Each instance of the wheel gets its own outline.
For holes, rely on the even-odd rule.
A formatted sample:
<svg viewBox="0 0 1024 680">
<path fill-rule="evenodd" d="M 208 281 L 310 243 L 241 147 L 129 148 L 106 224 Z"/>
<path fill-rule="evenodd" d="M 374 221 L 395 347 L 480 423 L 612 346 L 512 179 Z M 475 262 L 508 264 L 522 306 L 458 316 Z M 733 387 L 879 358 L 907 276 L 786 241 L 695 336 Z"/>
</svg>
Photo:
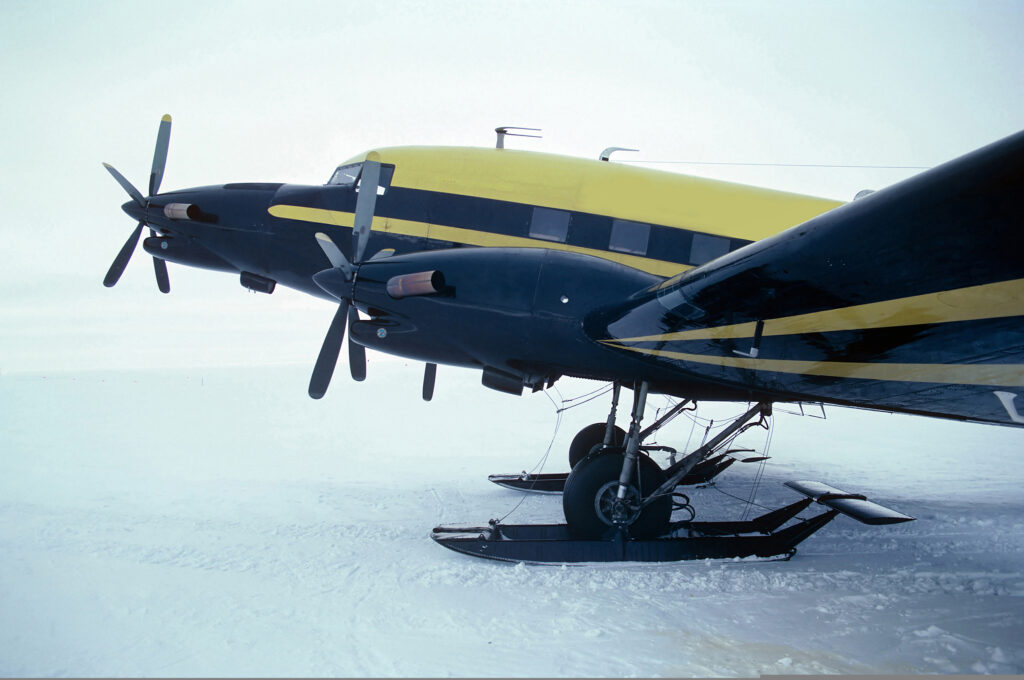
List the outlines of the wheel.
<svg viewBox="0 0 1024 680">
<path fill-rule="evenodd" d="M 599 538 L 613 526 L 613 514 L 616 510 L 618 482 L 623 462 L 623 453 L 613 450 L 597 451 L 583 460 L 572 470 L 565 484 L 563 494 L 563 509 L 570 533 L 579 538 Z M 651 493 L 667 480 L 664 472 L 648 455 L 638 452 L 637 465 L 625 501 L 619 509 L 623 523 L 628 524 L 629 535 L 636 538 L 652 538 L 663 534 L 667 531 L 672 509 L 671 496 L 666 494 L 638 512 L 640 498 Z"/>
<path fill-rule="evenodd" d="M 585 427 L 576 434 L 569 448 L 569 460 L 570 468 L 574 468 L 578 463 L 591 453 L 595 446 L 603 444 L 606 427 L 606 423 L 595 423 Z M 615 425 L 614 430 L 612 446 L 623 446 L 625 442 L 626 432 Z"/>
</svg>

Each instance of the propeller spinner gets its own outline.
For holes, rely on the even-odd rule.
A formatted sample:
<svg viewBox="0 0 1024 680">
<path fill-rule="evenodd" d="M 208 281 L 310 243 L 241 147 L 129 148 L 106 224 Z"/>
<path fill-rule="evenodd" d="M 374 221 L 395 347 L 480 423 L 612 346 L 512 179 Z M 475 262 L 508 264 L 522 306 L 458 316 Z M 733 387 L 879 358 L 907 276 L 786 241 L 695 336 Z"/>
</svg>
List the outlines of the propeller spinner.
<svg viewBox="0 0 1024 680">
<path fill-rule="evenodd" d="M 162 117 L 158 132 L 148 189 L 150 198 L 158 193 L 166 163 L 171 125 L 171 116 L 166 114 Z M 124 244 L 108 270 L 103 282 L 106 287 L 112 287 L 118 282 L 134 252 L 140 237 L 142 228 L 149 225 L 141 218 L 137 226 Z M 144 212 L 148 204 L 148 199 L 119 172 L 111 165 L 104 162 L 104 166 L 131 198 Z M 159 290 L 163 293 L 169 293 L 170 288 L 166 262 L 159 258 L 153 257 L 154 270 Z M 150 227 L 150 236 L 157 236 L 156 231 Z"/>
</svg>

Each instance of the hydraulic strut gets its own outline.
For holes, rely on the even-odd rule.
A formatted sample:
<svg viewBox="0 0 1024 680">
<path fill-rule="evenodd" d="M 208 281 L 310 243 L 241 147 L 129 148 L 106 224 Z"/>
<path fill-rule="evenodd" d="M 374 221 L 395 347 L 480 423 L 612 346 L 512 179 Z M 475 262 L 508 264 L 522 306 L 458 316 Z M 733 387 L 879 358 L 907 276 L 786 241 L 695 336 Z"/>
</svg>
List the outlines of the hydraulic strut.
<svg viewBox="0 0 1024 680">
<path fill-rule="evenodd" d="M 617 499 L 622 502 L 626 496 L 627 490 L 632 479 L 633 469 L 635 465 L 642 437 L 640 426 L 644 413 L 649 386 L 647 382 L 643 381 L 635 388 L 630 427 L 627 438 L 624 454 L 624 458 L 617 491 Z"/>
<path fill-rule="evenodd" d="M 618 382 L 614 382 L 613 387 L 611 408 L 606 422 L 606 426 L 603 444 L 604 448 L 609 448 L 614 445 L 615 425 L 617 408 L 621 390 L 621 384 Z"/>
</svg>

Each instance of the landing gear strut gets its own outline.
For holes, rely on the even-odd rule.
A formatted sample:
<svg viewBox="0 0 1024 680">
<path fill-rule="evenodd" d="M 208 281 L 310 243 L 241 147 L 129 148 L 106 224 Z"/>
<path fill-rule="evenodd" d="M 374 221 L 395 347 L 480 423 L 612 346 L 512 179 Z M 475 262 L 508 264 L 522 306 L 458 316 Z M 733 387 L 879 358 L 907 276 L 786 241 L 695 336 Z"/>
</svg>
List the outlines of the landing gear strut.
<svg viewBox="0 0 1024 680">
<path fill-rule="evenodd" d="M 617 407 L 621 389 L 620 383 L 616 382 L 613 386 L 612 404 L 606 423 L 595 423 L 583 428 L 574 438 L 570 446 L 569 455 L 570 469 L 575 468 L 578 463 L 597 449 L 601 448 L 620 447 L 624 445 L 626 437 L 625 431 L 615 425 Z"/>
</svg>

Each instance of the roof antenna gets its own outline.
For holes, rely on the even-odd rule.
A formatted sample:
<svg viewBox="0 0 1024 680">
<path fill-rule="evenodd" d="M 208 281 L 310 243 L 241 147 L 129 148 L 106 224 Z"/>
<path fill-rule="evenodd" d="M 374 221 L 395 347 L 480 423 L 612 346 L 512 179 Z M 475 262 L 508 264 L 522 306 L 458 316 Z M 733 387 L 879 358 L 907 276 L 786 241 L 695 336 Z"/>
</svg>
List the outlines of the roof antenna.
<svg viewBox="0 0 1024 680">
<path fill-rule="evenodd" d="M 503 126 L 494 129 L 497 134 L 496 149 L 504 149 L 504 138 L 506 135 L 511 136 L 537 138 L 541 138 L 541 135 L 536 135 L 513 133 L 507 131 L 512 130 L 541 131 L 540 129 L 523 127 Z"/>
<path fill-rule="evenodd" d="M 613 146 L 607 148 L 602 151 L 599 157 L 600 162 L 601 161 L 609 162 L 611 154 L 617 151 L 625 151 L 636 152 L 640 151 L 637 149 L 621 147 L 617 147 Z"/>
</svg>

